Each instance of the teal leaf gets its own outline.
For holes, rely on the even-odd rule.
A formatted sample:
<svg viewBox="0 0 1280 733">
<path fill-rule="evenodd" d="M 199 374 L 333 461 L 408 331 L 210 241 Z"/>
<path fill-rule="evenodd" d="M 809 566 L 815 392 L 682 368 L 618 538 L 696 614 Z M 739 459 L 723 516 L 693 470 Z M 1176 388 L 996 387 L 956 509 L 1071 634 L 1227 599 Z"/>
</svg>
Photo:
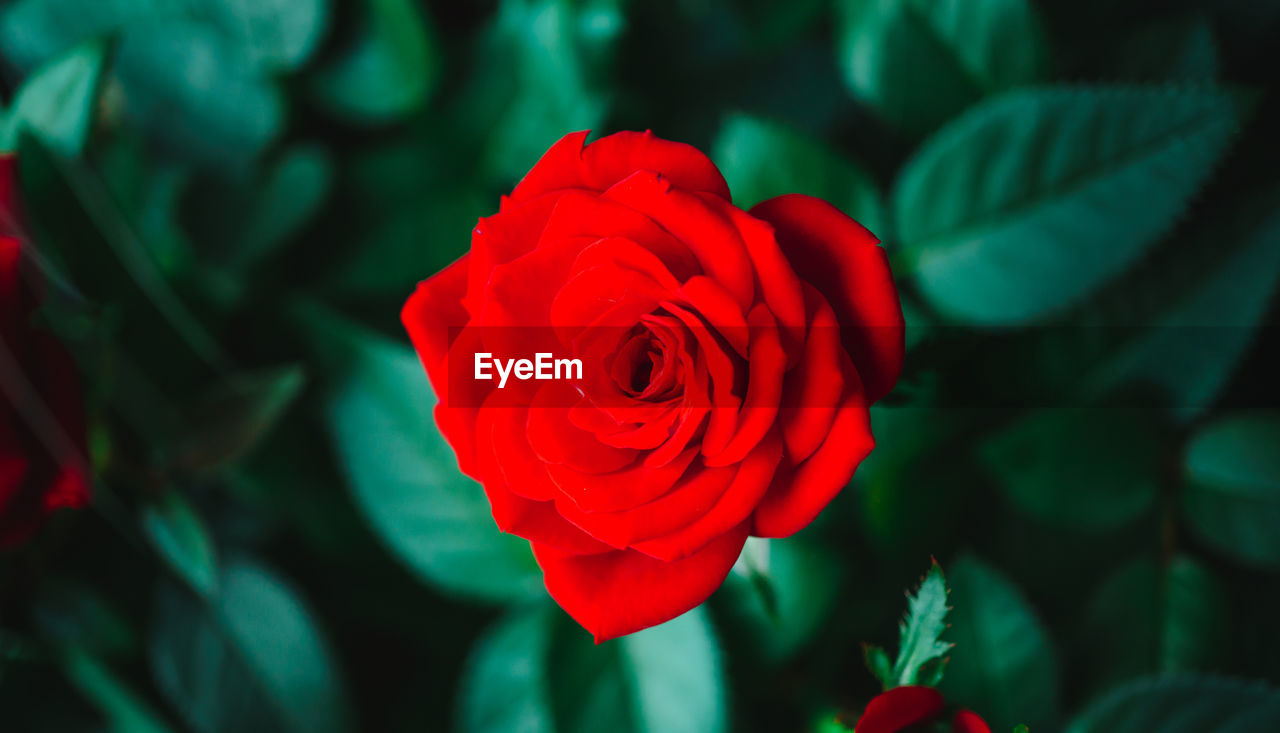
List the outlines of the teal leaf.
<svg viewBox="0 0 1280 733">
<path fill-rule="evenodd" d="M 948 605 L 948 591 L 941 567 L 935 561 L 914 595 L 908 595 L 908 608 L 905 618 L 900 625 L 899 650 L 892 672 L 892 686 L 911 685 L 919 681 L 922 668 L 929 663 L 942 660 L 954 644 L 941 641 L 941 635 L 947 630 L 946 617 L 950 609 Z"/>
<path fill-rule="evenodd" d="M 140 519 L 143 532 L 164 562 L 198 594 L 208 597 L 216 592 L 218 565 L 214 543 L 203 521 L 185 498 L 171 489 L 158 501 L 144 508 Z"/>
<path fill-rule="evenodd" d="M 1212 25 L 1206 18 L 1193 16 L 1161 21 L 1144 30 L 1126 42 L 1119 60 L 1119 78 L 1132 81 L 1155 82 L 1167 81 L 1174 82 L 1212 83 L 1220 74 L 1220 63 L 1218 45 L 1214 38 Z"/>
<path fill-rule="evenodd" d="M 234 40 L 253 65 L 269 71 L 292 71 L 304 63 L 318 46 L 325 33 L 332 0 L 207 0 L 202 3 L 212 20 Z"/>
<path fill-rule="evenodd" d="M 1262 683 L 1211 677 L 1189 677 L 1140 680 L 1118 689 L 1092 704 L 1067 727 L 1067 733 L 1238 733 L 1280 729 L 1280 693 Z"/>
<path fill-rule="evenodd" d="M 1194 435 L 1188 448 L 1185 461 L 1186 482 L 1183 505 L 1185 519 L 1194 532 L 1215 548 L 1240 561 L 1265 568 L 1280 568 L 1280 457 L 1280 413 L 1251 411 L 1227 415 L 1207 425 Z"/>
<path fill-rule="evenodd" d="M 68 649 L 63 652 L 61 663 L 63 672 L 71 683 L 85 698 L 89 700 L 105 720 L 105 730 L 111 733 L 168 733 L 172 730 L 139 692 L 133 689 L 120 679 L 110 667 L 97 658 L 81 650 Z"/>
<path fill-rule="evenodd" d="M 1025 720 L 1032 729 L 1053 730 L 1059 707 L 1059 675 L 1057 658 L 1044 626 L 1019 589 L 1000 573 L 972 556 L 964 556 L 952 563 L 949 573 L 954 608 L 950 635 L 956 644 L 941 688 L 948 700 L 980 712 L 994 729 L 1008 729 Z"/>
<path fill-rule="evenodd" d="M 0 152 L 16 150 L 18 136 L 24 130 L 34 133 L 53 151 L 68 157 L 79 155 L 87 141 L 94 117 L 94 111 L 103 70 L 108 56 L 108 45 L 102 42 L 90 42 L 77 47 L 36 70 L 20 87 L 11 106 L 0 118 Z"/>
<path fill-rule="evenodd" d="M 1135 262 L 1175 221 L 1221 157 L 1242 114 L 1234 95 L 1214 88 L 1111 86 L 1027 90 L 1008 93 L 978 106 L 928 140 L 901 173 L 893 194 L 895 229 L 903 261 L 912 264 L 921 293 L 942 314 L 961 321 L 991 325 L 1025 323 L 1078 301 Z"/>
<path fill-rule="evenodd" d="M 1047 60 L 1045 34 L 1033 3 L 1028 0 L 970 0 L 966 2 L 933 2 L 929 0 L 844 0 L 839 7 L 844 12 L 837 36 L 838 63 L 851 90 L 857 98 L 871 107 L 895 128 L 914 138 L 925 134 L 987 94 L 1035 82 L 1043 76 Z"/>
<path fill-rule="evenodd" d="M 789 193 L 801 193 L 824 199 L 858 221 L 882 239 L 886 238 L 882 196 L 870 174 L 825 145 L 785 126 L 756 117 L 740 113 L 727 116 L 712 146 L 711 156 L 728 183 L 736 205 L 745 210 L 766 199 Z"/>
<path fill-rule="evenodd" d="M 644 733 L 717 733 L 727 729 L 723 663 L 706 613 L 699 608 L 664 624 L 600 645 L 555 609 L 540 605 L 515 609 L 484 634 L 469 655 L 460 685 L 458 729 L 467 733 L 563 731 L 577 733 L 604 730 Z"/>
<path fill-rule="evenodd" d="M 1154 506 L 1165 452 L 1160 433 L 1147 411 L 1111 409 L 1049 409 L 1033 412 L 986 438 L 978 453 L 1006 496 L 1021 510 L 1045 523 L 1090 530 L 1113 528 L 1135 519 Z"/>
<path fill-rule="evenodd" d="M 318 101 L 340 118 L 351 122 L 377 124 L 408 116 L 423 106 L 436 86 L 442 67 L 434 29 L 425 13 L 424 6 L 409 0 L 364 0 L 361 31 L 354 44 L 317 70 L 313 80 L 312 89 Z"/>
<path fill-rule="evenodd" d="M 842 580 L 840 564 L 835 556 L 824 547 L 799 537 L 793 537 L 783 542 L 750 537 L 742 559 L 729 576 L 720 592 L 728 612 L 743 628 L 750 637 L 752 645 L 767 659 L 776 660 L 790 657 L 820 634 L 823 623 L 833 611 Z M 755 560 L 745 564 L 748 553 L 754 553 Z"/>
<path fill-rule="evenodd" d="M 145 24 L 130 28 L 123 36 L 119 47 L 116 69 L 121 82 L 127 114 L 152 139 L 190 160 L 232 168 L 241 167 L 274 140 L 283 125 L 284 103 L 278 88 L 258 70 L 243 50 L 211 24 L 188 21 L 178 21 L 159 24 Z"/>
<path fill-rule="evenodd" d="M 1147 674 L 1209 671 L 1220 663 L 1228 641 L 1224 632 L 1230 625 L 1230 610 L 1225 602 L 1226 590 L 1208 569 L 1191 557 L 1178 554 L 1167 565 L 1148 558 L 1140 558 L 1123 565 L 1103 581 L 1086 608 L 1077 651 L 1096 689 L 1108 689 L 1117 683 Z"/>
<path fill-rule="evenodd" d="M 447 592 L 478 599 L 502 601 L 542 595 L 541 577 L 526 540 L 498 531 L 482 487 L 459 472 L 454 454 L 437 429 L 431 413 L 437 402 L 419 360 L 411 349 L 316 308 L 306 316 L 308 331 L 320 355 L 335 370 L 334 384 L 324 407 L 329 430 L 355 502 L 377 535 L 413 572 Z"/>
<path fill-rule="evenodd" d="M 238 559 L 226 563 L 219 581 L 219 593 L 205 604 L 176 587 L 167 584 L 159 589 L 153 614 L 150 658 L 157 685 L 189 726 L 200 733 L 288 731 L 296 733 L 336 733 L 352 729 L 347 697 L 333 656 L 309 609 L 287 581 L 255 562 Z"/>
</svg>

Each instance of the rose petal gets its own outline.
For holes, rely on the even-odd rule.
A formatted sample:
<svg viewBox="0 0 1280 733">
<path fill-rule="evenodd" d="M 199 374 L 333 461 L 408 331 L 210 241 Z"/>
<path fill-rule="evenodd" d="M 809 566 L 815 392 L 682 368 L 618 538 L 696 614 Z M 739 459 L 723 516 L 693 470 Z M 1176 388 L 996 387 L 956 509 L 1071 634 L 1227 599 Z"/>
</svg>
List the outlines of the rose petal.
<svg viewBox="0 0 1280 733">
<path fill-rule="evenodd" d="M 991 729 L 983 719 L 975 713 L 969 710 L 961 709 L 954 715 L 952 723 L 953 733 L 991 733 Z"/>
<path fill-rule="evenodd" d="M 435 275 L 420 283 L 403 308 L 401 318 L 439 400 L 433 412 L 439 429 L 456 453 L 461 471 L 474 478 L 478 477 L 475 462 L 475 411 L 482 402 L 477 401 L 466 404 L 450 405 L 448 355 L 450 347 L 468 321 L 468 315 L 460 302 L 468 278 L 469 256 L 465 255 Z"/>
<path fill-rule="evenodd" d="M 936 689 L 920 686 L 902 686 L 893 688 L 877 696 L 870 701 L 856 725 L 854 733 L 898 733 L 909 726 L 931 720 L 941 713 L 944 706 L 943 696 Z"/>
<path fill-rule="evenodd" d="M 786 444 L 788 457 L 793 464 L 804 461 L 820 446 L 828 433 L 845 389 L 844 373 L 841 367 L 843 347 L 834 313 L 824 297 L 811 286 L 805 284 L 806 307 L 810 314 L 803 354 L 793 369 L 786 374 L 781 409 L 778 417 Z"/>
<path fill-rule="evenodd" d="M 747 392 L 737 420 L 735 433 L 721 451 L 706 454 L 706 464 L 712 466 L 733 464 L 739 462 L 752 451 L 774 424 L 778 413 L 787 358 L 780 342 L 780 332 L 765 304 L 758 304 L 750 316 L 751 341 Z"/>
<path fill-rule="evenodd" d="M 806 527 L 848 483 L 857 467 L 875 445 L 870 428 L 869 412 L 855 375 L 850 371 L 845 378 L 855 380 L 834 419 L 829 433 L 820 447 L 805 461 L 787 472 L 780 471 L 773 484 L 754 514 L 753 535 L 763 537 L 786 537 Z"/>
<path fill-rule="evenodd" d="M 698 551 L 721 534 L 736 526 L 749 516 L 770 485 L 782 454 L 782 443 L 776 432 L 771 432 L 737 467 L 737 472 L 733 481 L 712 509 L 702 514 L 686 527 L 665 536 L 633 545 L 634 549 L 664 561 L 674 561 Z"/>
<path fill-rule="evenodd" d="M 685 244 L 697 259 L 703 272 L 729 292 L 744 312 L 753 305 L 755 285 L 754 270 L 739 232 L 731 222 L 694 193 L 673 186 L 671 181 L 651 172 L 641 170 L 606 191 L 603 197 L 644 213 Z"/>
<path fill-rule="evenodd" d="M 706 155 L 692 146 L 658 138 L 649 131 L 642 133 L 626 131 L 606 136 L 590 144 L 585 144 L 589 131 L 569 133 L 553 145 L 513 190 L 509 198 L 510 203 L 516 203 L 549 191 L 574 188 L 602 191 L 635 172 L 643 170 L 662 174 L 686 189 L 713 193 L 728 201 L 729 191 L 722 175 Z"/>
<path fill-rule="evenodd" d="M 869 402 L 873 403 L 889 392 L 900 374 L 905 351 L 904 326 L 900 303 L 886 254 L 874 236 L 858 223 L 821 199 L 797 194 L 789 194 L 764 201 L 751 209 L 751 214 L 772 224 L 782 250 L 799 276 L 816 287 L 830 302 L 842 327 L 843 340 L 864 384 Z"/>
<path fill-rule="evenodd" d="M 674 562 L 663 562 L 632 550 L 593 555 L 572 555 L 538 543 L 533 544 L 535 557 L 543 570 L 545 584 L 551 596 L 580 624 L 592 633 L 597 643 L 668 621 L 700 605 L 719 587 L 737 559 L 746 540 L 747 531 L 745 523 L 719 537 L 700 552 Z"/>
</svg>

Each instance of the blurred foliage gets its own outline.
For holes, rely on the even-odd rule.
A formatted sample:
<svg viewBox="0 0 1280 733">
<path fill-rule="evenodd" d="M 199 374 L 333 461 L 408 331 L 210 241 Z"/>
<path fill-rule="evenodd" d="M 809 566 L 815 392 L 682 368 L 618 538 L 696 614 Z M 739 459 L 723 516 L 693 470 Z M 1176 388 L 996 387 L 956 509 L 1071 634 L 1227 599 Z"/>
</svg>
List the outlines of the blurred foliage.
<svg viewBox="0 0 1280 733">
<path fill-rule="evenodd" d="M 1272 730 L 1280 726 L 1280 398 L 1276 287 L 1280 278 L 1279 1 L 950 0 L 656 0 L 482 0 L 12 0 L 0 3 L 0 148 L 18 151 L 30 232 L 50 284 L 44 319 L 72 347 L 86 379 L 98 489 L 94 510 L 58 517 L 33 545 L 0 559 L 0 698 L 6 730 L 225 731 L 804 730 L 861 707 L 880 687 L 861 662 L 862 641 L 893 649 L 902 596 L 932 554 L 952 584 L 946 694 L 1006 730 L 1025 721 L 1032 731 Z M 466 251 L 471 229 L 556 138 L 580 129 L 648 129 L 710 152 L 742 207 L 793 190 L 827 198 L 869 226 L 889 247 L 910 323 L 907 373 L 872 417 L 879 447 L 815 526 L 788 540 L 754 541 L 708 606 L 663 626 L 598 646 L 547 599 L 526 543 L 495 531 L 482 490 L 461 475 L 429 416 L 433 400 L 397 318 L 412 285 Z"/>
</svg>

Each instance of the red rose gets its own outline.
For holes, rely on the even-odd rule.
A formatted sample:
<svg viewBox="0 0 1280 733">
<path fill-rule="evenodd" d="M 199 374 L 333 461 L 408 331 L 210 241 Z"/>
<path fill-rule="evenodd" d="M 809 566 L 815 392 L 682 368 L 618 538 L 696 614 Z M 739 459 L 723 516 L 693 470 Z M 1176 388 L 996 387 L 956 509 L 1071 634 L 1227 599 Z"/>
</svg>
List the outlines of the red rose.
<svg viewBox="0 0 1280 733">
<path fill-rule="evenodd" d="M 28 538 L 52 512 L 60 508 L 85 506 L 91 493 L 84 465 L 84 419 L 76 369 L 64 349 L 48 334 L 34 329 L 31 322 L 39 299 L 24 277 L 16 195 L 15 162 L 11 156 L 0 156 L 0 356 L 0 549 L 10 547 Z"/>
<path fill-rule="evenodd" d="M 773 198 L 746 212 L 731 205 L 728 187 L 713 163 L 695 148 L 644 133 L 620 132 L 587 145 L 584 131 L 559 140 L 501 203 L 498 214 L 479 220 L 469 254 L 421 284 L 403 309 L 403 321 L 441 401 L 434 414 L 463 471 L 483 484 L 499 528 L 530 540 L 550 595 L 600 641 L 662 623 L 700 604 L 720 585 L 749 536 L 786 537 L 808 525 L 847 482 L 873 445 L 867 407 L 890 391 L 900 371 L 904 350 L 902 314 L 885 254 L 868 230 L 820 199 L 795 194 Z M 528 357 L 538 350 L 582 360 L 581 380 L 485 382 L 469 372 L 476 352 Z"/>
<path fill-rule="evenodd" d="M 856 724 L 855 733 L 898 733 L 914 725 L 933 721 L 941 715 L 944 707 L 944 698 L 936 689 L 922 686 L 904 686 L 891 689 L 872 699 Z M 961 709 L 952 718 L 951 733 L 992 733 L 981 717 L 971 711 Z"/>
</svg>

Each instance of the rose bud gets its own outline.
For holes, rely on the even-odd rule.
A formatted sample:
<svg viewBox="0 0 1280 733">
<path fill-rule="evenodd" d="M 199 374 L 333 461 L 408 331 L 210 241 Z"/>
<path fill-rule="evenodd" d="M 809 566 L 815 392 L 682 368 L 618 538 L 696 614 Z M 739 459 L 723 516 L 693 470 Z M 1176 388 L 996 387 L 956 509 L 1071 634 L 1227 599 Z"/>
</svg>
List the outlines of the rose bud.
<svg viewBox="0 0 1280 733">
<path fill-rule="evenodd" d="M 32 326 L 40 295 L 29 284 L 30 273 L 23 270 L 21 227 L 15 179 L 16 160 L 11 156 L 0 155 L 0 388 L 0 549 L 10 548 L 28 539 L 54 511 L 66 507 L 84 507 L 91 496 L 85 461 L 85 423 L 78 374 L 70 356 L 52 336 Z"/>
<path fill-rule="evenodd" d="M 803 195 L 780 195 L 745 211 L 732 205 L 728 187 L 714 164 L 699 150 L 646 133 L 620 132 L 586 145 L 586 131 L 558 140 L 473 234 L 470 253 L 420 284 L 401 316 L 440 400 L 434 415 L 463 472 L 483 485 L 499 528 L 530 540 L 550 595 L 599 642 L 665 622 L 699 605 L 720 585 L 750 536 L 786 537 L 802 529 L 840 492 L 873 446 L 868 407 L 892 389 L 902 367 L 904 346 L 902 313 L 885 252 L 867 229 L 823 200 Z M 514 378 L 475 378 L 477 352 L 491 365 L 544 353 L 555 360 L 581 359 L 581 380 Z"/>
<path fill-rule="evenodd" d="M 944 699 L 940 692 L 933 688 L 921 686 L 900 686 L 889 690 L 877 696 L 870 701 L 856 724 L 855 733 L 894 733 L 905 732 L 913 726 L 930 722 L 939 718 L 944 708 Z M 981 717 L 971 711 L 959 710 L 953 718 L 950 730 L 954 733 L 992 733 Z"/>
</svg>

